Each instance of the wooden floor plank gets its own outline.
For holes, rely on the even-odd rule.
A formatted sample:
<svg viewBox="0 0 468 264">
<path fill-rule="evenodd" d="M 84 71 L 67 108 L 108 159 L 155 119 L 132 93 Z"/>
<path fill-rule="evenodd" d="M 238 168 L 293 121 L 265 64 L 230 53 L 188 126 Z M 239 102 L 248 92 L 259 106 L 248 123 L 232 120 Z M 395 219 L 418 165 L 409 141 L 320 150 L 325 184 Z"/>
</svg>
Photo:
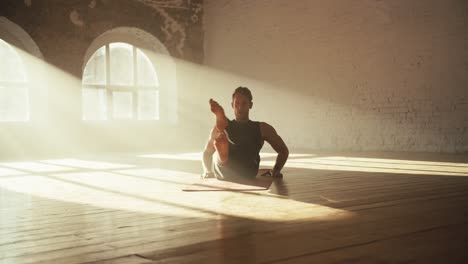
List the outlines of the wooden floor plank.
<svg viewBox="0 0 468 264">
<path fill-rule="evenodd" d="M 148 238 L 148 240 L 142 239 L 137 239 L 138 243 L 147 243 L 149 241 L 153 241 L 154 243 L 154 238 Z M 281 234 L 280 236 L 278 232 L 276 232 L 274 237 L 281 238 Z M 125 243 L 130 242 L 127 244 L 131 245 L 135 243 L 131 241 L 128 241 Z M 386 215 L 381 212 L 377 214 L 380 215 Z M 289 231 L 284 234 L 291 234 L 291 232 Z M 417 225 L 419 224 L 419 221 L 414 223 Z M 296 228 L 296 232 L 292 232 L 295 233 L 297 232 L 297 229 Z M 429 213 L 431 210 L 428 209 Z M 399 224 L 397 223 L 396 225 L 398 226 Z M 301 230 L 304 230 L 302 227 Z M 376 221 L 378 220 L 374 220 L 374 222 Z M 311 231 L 313 230 L 308 230 Z M 255 233 L 254 231 L 253 233 Z M 283 237 L 282 239 L 284 239 Z M 388 219 L 387 220 L 388 222 Z"/>
<path fill-rule="evenodd" d="M 357 244 L 345 247 L 313 253 L 272 261 L 269 263 L 286 263 L 291 264 L 314 263 L 318 262 L 323 263 L 406 263 L 464 263 L 467 259 L 466 246 L 468 231 L 465 224 L 458 225 L 442 226 L 419 231 L 398 236 L 389 237 L 385 239 L 372 241 L 368 243 Z M 448 244 L 452 246 L 445 246 Z"/>
<path fill-rule="evenodd" d="M 101 169 L 70 167 L 70 171 L 54 172 L 37 172 L 25 170 L 25 175 L 0 177 L 0 263 L 206 263 L 327 263 L 398 262 L 439 263 L 448 260 L 454 263 L 464 263 L 467 259 L 464 253 L 468 224 L 468 156 L 456 156 L 416 154 L 395 154 L 331 153 L 316 158 L 312 155 L 295 158 L 295 162 L 305 162 L 316 169 L 310 169 L 285 166 L 285 179 L 275 181 L 269 191 L 200 193 L 182 193 L 180 188 L 200 174 L 194 162 L 151 160 L 127 153 L 119 155 L 96 155 L 80 159 L 109 165 L 110 169 Z M 122 169 L 119 164 L 128 164 L 131 168 Z"/>
</svg>

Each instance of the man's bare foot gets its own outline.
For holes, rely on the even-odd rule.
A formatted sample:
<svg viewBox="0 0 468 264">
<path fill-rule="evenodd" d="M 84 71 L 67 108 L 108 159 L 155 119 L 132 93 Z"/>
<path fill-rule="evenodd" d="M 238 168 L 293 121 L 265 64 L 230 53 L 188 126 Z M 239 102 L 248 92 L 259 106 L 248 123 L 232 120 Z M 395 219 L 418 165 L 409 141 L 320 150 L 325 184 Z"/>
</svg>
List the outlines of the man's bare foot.
<svg viewBox="0 0 468 264">
<path fill-rule="evenodd" d="M 227 123 L 227 118 L 225 115 L 224 109 L 215 101 L 212 99 L 209 100 L 210 108 L 211 112 L 216 115 L 216 127 L 218 131 L 222 131 L 227 127 L 228 121 Z"/>
<path fill-rule="evenodd" d="M 224 115 L 224 110 L 219 104 L 219 103 L 212 99 L 209 100 L 210 108 L 211 112 L 213 112 L 216 116 L 220 115 Z"/>
</svg>

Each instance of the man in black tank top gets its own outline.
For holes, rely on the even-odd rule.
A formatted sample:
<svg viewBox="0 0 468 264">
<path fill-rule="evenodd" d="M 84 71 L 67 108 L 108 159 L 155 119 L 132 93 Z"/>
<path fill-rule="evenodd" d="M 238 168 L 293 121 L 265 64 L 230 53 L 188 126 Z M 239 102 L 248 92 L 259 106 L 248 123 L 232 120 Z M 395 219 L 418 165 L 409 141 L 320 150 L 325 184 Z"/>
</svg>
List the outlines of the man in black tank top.
<svg viewBox="0 0 468 264">
<path fill-rule="evenodd" d="M 226 116 L 222 107 L 215 101 L 210 99 L 210 107 L 216 118 L 216 123 L 210 134 L 210 136 L 203 153 L 203 162 L 204 172 L 202 177 L 206 178 L 213 177 L 220 179 L 254 178 L 257 174 L 259 168 L 260 158 L 259 153 L 263 145 L 264 141 L 268 142 L 278 154 L 275 165 L 268 173 L 274 177 L 282 177 L 281 171 L 288 157 L 289 153 L 288 149 L 284 142 L 272 126 L 264 122 L 251 121 L 249 118 L 249 112 L 253 105 L 252 99 L 252 95 L 249 89 L 245 87 L 239 87 L 233 92 L 231 105 L 234 111 L 235 119 L 229 120 Z M 215 161 L 213 167 L 213 156 L 216 152 Z"/>
</svg>

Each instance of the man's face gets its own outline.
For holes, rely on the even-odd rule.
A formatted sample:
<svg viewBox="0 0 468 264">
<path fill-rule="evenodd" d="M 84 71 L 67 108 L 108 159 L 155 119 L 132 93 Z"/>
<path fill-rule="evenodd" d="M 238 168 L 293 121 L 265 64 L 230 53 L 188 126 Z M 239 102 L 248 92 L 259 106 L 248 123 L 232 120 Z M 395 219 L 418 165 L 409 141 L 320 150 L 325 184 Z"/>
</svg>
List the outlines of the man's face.
<svg viewBox="0 0 468 264">
<path fill-rule="evenodd" d="M 236 119 L 241 120 L 249 119 L 248 118 L 249 114 L 249 110 L 251 109 L 253 104 L 245 95 L 239 94 L 235 94 L 235 95 L 232 102 L 232 107 L 233 107 Z"/>
</svg>

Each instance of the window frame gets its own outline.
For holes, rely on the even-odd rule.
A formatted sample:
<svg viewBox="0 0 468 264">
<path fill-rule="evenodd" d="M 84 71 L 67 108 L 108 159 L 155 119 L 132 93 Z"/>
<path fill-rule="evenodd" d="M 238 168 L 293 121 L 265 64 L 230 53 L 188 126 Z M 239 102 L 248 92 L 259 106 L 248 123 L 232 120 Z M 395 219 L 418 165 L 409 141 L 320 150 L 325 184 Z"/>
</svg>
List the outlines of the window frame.
<svg viewBox="0 0 468 264">
<path fill-rule="evenodd" d="M 161 120 L 161 102 L 159 81 L 157 85 L 138 85 L 138 56 L 137 52 L 139 48 L 133 44 L 125 42 L 116 41 L 107 43 L 95 50 L 86 63 L 82 71 L 83 75 L 86 68 L 87 63 L 92 59 L 96 51 L 105 46 L 105 72 L 106 76 L 105 80 L 105 84 L 87 84 L 83 83 L 83 79 L 82 77 L 81 89 L 104 89 L 106 96 L 106 119 L 85 119 L 84 113 L 82 108 L 82 120 L 88 122 L 122 121 L 154 122 L 157 122 Z M 110 45 L 114 43 L 123 43 L 132 46 L 133 70 L 133 81 L 132 85 L 111 85 L 111 60 Z M 157 98 L 156 118 L 150 119 L 140 119 L 139 112 L 138 91 L 150 90 L 157 92 Z M 114 111 L 113 92 L 129 92 L 132 96 L 132 118 L 115 118 Z M 141 53 L 148 58 L 157 79 L 158 81 L 159 78 L 154 65 L 152 61 L 144 51 L 140 49 Z"/>
<path fill-rule="evenodd" d="M 10 50 L 8 51 L 14 54 L 11 54 L 18 59 L 21 66 L 21 71 L 24 76 L 24 80 L 20 81 L 0 80 L 0 85 L 4 86 L 7 89 L 26 89 L 26 99 L 25 97 L 26 102 L 22 102 L 26 105 L 25 113 L 26 119 L 4 119 L 0 118 L 0 124 L 16 123 L 21 124 L 29 123 L 31 120 L 31 83 L 27 68 L 20 53 L 14 49 L 14 45 L 10 43 L 2 38 L 0 38 L 0 41 L 3 41 L 8 47 Z"/>
</svg>

